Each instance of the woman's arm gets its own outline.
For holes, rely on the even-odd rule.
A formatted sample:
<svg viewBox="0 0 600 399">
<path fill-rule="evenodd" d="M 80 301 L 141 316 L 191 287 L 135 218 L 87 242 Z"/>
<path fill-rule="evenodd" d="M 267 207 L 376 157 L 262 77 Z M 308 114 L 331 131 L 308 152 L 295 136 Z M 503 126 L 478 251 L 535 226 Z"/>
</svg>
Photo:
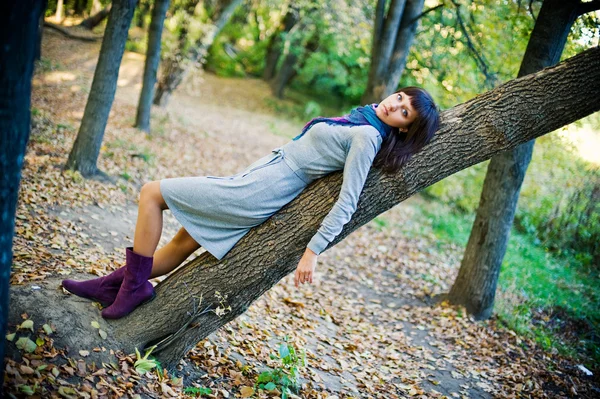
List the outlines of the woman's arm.
<svg viewBox="0 0 600 399">
<path fill-rule="evenodd" d="M 308 244 L 305 252 L 299 263 L 295 277 L 295 283 L 312 282 L 313 275 L 317 261 L 317 257 L 341 231 L 343 227 L 351 218 L 356 209 L 359 197 L 376 154 L 379 148 L 381 139 L 378 133 L 373 129 L 372 134 L 361 134 L 354 137 L 345 162 L 343 174 L 343 182 L 338 199 L 328 214 L 322 222 L 317 232 Z"/>
</svg>

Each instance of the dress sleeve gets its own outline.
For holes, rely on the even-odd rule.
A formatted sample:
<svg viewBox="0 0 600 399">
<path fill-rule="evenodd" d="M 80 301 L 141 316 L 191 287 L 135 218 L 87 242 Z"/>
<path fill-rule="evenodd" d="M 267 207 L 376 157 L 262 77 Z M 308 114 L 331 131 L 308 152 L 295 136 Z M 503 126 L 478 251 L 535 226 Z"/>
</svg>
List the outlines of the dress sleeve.
<svg viewBox="0 0 600 399">
<path fill-rule="evenodd" d="M 307 247 L 317 254 L 321 253 L 334 238 L 338 236 L 344 226 L 351 218 L 356 209 L 359 197 L 376 154 L 379 149 L 380 143 L 380 138 L 379 134 L 366 134 L 364 135 L 358 135 L 353 138 L 344 166 L 343 175 L 343 182 L 338 199 L 328 214 L 322 222 L 317 232 L 308 243 Z"/>
</svg>

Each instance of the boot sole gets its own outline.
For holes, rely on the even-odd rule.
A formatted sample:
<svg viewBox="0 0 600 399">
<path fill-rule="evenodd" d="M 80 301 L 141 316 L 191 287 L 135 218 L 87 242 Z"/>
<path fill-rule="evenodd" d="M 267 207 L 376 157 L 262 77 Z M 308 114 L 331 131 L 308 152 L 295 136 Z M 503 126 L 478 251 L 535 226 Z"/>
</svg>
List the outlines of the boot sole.
<svg viewBox="0 0 600 399">
<path fill-rule="evenodd" d="M 122 318 L 130 314 L 135 310 L 142 306 L 142 305 L 146 304 L 150 302 L 156 298 L 156 294 L 153 290 L 152 296 L 148 299 L 142 302 L 129 312 L 119 317 L 120 318 Z M 111 320 L 113 319 L 111 318 L 107 318 Z M 104 316 L 102 317 L 106 319 Z"/>
</svg>

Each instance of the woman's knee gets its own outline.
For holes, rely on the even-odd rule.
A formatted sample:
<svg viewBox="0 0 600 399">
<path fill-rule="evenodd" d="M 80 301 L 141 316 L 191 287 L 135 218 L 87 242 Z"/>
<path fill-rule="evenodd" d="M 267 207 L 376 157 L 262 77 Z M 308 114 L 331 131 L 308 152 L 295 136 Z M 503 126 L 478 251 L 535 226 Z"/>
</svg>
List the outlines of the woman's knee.
<svg viewBox="0 0 600 399">
<path fill-rule="evenodd" d="M 152 203 L 158 205 L 162 209 L 169 209 L 163 198 L 160 189 L 160 181 L 153 181 L 144 184 L 140 192 L 140 203 Z"/>
</svg>

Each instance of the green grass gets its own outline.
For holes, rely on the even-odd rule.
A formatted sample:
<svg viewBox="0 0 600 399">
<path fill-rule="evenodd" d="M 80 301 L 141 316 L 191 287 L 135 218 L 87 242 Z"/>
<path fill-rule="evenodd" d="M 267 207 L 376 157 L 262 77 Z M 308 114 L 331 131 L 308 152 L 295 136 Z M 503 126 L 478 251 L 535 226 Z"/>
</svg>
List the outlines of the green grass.
<svg viewBox="0 0 600 399">
<path fill-rule="evenodd" d="M 500 273 L 495 307 L 495 311 L 502 323 L 517 333 L 534 338 L 542 347 L 585 360 L 592 359 L 596 362 L 600 360 L 600 346 L 588 339 L 593 332 L 597 332 L 600 326 L 600 280 L 592 269 L 572 257 L 560 256 L 550 253 L 537 243 L 533 236 L 513 229 Z M 450 243 L 463 247 L 466 246 L 474 218 L 474 214 L 466 214 L 453 211 L 453 208 L 437 201 L 426 201 L 416 206 L 416 213 L 418 232 L 413 226 L 411 234 L 418 233 L 435 238 L 438 248 Z M 565 339 L 564 334 L 556 334 L 564 327 L 569 328 L 578 327 L 572 339 Z"/>
</svg>

